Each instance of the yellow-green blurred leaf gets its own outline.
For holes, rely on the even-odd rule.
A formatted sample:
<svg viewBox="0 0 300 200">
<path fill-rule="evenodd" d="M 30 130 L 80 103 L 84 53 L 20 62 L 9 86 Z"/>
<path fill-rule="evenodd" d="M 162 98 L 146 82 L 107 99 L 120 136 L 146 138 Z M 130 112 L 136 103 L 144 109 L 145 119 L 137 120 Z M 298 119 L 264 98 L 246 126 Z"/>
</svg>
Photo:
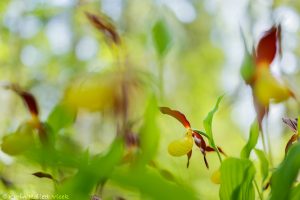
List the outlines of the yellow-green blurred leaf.
<svg viewBox="0 0 300 200">
<path fill-rule="evenodd" d="M 48 117 L 47 122 L 50 126 L 51 127 L 53 132 L 55 133 L 61 129 L 73 123 L 75 119 L 75 111 L 70 109 L 66 106 L 62 104 L 58 104 L 58 105 L 54 107 L 54 108 Z"/>
<path fill-rule="evenodd" d="M 251 152 L 254 147 L 255 147 L 258 140 L 259 132 L 259 127 L 256 119 L 252 124 L 250 129 L 249 138 L 246 145 L 243 148 L 241 152 L 241 158 L 249 158 Z"/>
<path fill-rule="evenodd" d="M 214 148 L 216 148 L 215 142 L 213 137 L 212 126 L 212 122 L 214 115 L 218 109 L 220 103 L 223 97 L 224 96 L 220 96 L 217 100 L 217 101 L 214 107 L 208 114 L 204 120 L 203 123 L 205 130 L 206 133 L 209 137 L 209 144 Z"/>
<path fill-rule="evenodd" d="M 181 185 L 177 185 L 174 183 L 166 180 L 156 171 L 150 168 L 145 168 L 137 170 L 136 169 L 132 170 L 128 169 L 120 168 L 113 173 L 112 178 L 113 181 L 121 185 L 130 189 L 134 188 L 138 190 L 142 196 L 143 199 L 147 197 L 148 198 L 157 200 L 162 199 L 160 200 L 167 199 L 180 199 L 195 200 L 200 198 L 196 198 L 195 192 L 188 188 Z"/>
<path fill-rule="evenodd" d="M 265 152 L 259 149 L 255 149 L 255 152 L 260 162 L 260 167 L 262 178 L 262 185 L 263 183 L 267 178 L 269 173 L 269 163 L 267 158 Z"/>
<path fill-rule="evenodd" d="M 221 183 L 219 195 L 221 200 L 255 200 L 255 194 L 253 184 L 252 182 L 254 178 L 255 173 L 255 169 L 251 161 L 247 159 L 229 158 L 222 162 L 221 169 Z"/>
<path fill-rule="evenodd" d="M 271 179 L 271 200 L 284 200 L 288 199 L 291 194 L 293 184 L 296 179 L 299 172 L 300 166 L 300 143 L 298 143 L 291 147 L 282 163 L 280 165 L 273 173 Z"/>
<path fill-rule="evenodd" d="M 171 36 L 167 27 L 167 26 L 163 20 L 158 20 L 154 25 L 152 28 L 152 38 L 157 54 L 161 57 L 163 57 L 165 55 L 171 44 Z"/>
<path fill-rule="evenodd" d="M 155 98 L 151 98 L 150 100 L 144 116 L 144 123 L 141 129 L 140 138 L 140 144 L 141 152 L 139 160 L 140 164 L 142 163 L 146 164 L 156 155 L 159 142 L 159 138 L 160 134 L 156 123 L 157 107 L 158 109 L 157 103 Z"/>
</svg>

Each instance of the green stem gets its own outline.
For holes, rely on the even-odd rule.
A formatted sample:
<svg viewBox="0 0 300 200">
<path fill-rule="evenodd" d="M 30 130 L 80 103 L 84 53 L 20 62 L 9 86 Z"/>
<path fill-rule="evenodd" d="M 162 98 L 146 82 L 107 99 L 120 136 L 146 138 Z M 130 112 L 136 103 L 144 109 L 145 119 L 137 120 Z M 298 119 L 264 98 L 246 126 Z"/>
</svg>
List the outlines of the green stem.
<svg viewBox="0 0 300 200">
<path fill-rule="evenodd" d="M 264 135 L 265 135 L 262 129 L 261 130 L 261 135 L 263 147 L 263 149 L 267 154 L 268 151 L 265 139 Z"/>
<path fill-rule="evenodd" d="M 269 155 L 270 165 L 272 169 L 273 163 L 273 157 L 271 145 L 269 132 L 268 131 L 268 120 L 269 118 L 267 113 L 266 118 L 266 135 L 265 133 L 266 137 L 267 143 Z"/>
<path fill-rule="evenodd" d="M 221 165 L 222 163 L 222 158 L 220 154 L 219 150 L 214 144 L 214 148 L 218 156 L 220 163 Z"/>
<path fill-rule="evenodd" d="M 253 181 L 258 194 L 260 198 L 260 200 L 263 200 L 263 195 L 260 191 L 257 183 L 255 179 Z"/>
<path fill-rule="evenodd" d="M 163 82 L 164 84 L 163 75 L 163 63 L 162 59 L 159 59 L 158 64 L 158 77 L 159 91 L 159 95 L 161 100 L 163 100 L 164 92 L 164 86 Z"/>
</svg>

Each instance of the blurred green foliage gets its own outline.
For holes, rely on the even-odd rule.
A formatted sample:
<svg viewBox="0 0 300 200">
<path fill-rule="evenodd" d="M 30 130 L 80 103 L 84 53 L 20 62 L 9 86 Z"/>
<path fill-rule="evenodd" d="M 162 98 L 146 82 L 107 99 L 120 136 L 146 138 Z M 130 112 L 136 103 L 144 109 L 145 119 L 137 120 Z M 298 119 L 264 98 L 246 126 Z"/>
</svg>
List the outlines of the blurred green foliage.
<svg viewBox="0 0 300 200">
<path fill-rule="evenodd" d="M 255 169 L 251 161 L 246 159 L 228 158 L 222 163 L 221 168 L 221 178 L 220 195 L 220 199 L 230 199 L 234 200 L 241 199 L 255 199 L 255 194 L 254 190 L 253 181 L 255 174 Z"/>
<path fill-rule="evenodd" d="M 291 189 L 294 184 L 295 179 L 296 179 L 299 172 L 300 166 L 300 161 L 299 157 L 300 145 L 296 144 L 295 146 L 291 147 L 286 157 L 273 174 L 272 176 L 271 183 L 271 199 L 283 199 L 293 199 L 292 195 L 298 196 L 297 195 L 296 191 L 293 195 L 293 193 Z M 297 188 L 293 189 L 297 191 Z"/>
<path fill-rule="evenodd" d="M 243 148 L 241 152 L 241 158 L 249 158 L 251 152 L 256 145 L 258 140 L 259 134 L 259 127 L 257 121 L 255 120 L 251 126 L 249 136 L 249 138 L 246 145 Z"/>
</svg>

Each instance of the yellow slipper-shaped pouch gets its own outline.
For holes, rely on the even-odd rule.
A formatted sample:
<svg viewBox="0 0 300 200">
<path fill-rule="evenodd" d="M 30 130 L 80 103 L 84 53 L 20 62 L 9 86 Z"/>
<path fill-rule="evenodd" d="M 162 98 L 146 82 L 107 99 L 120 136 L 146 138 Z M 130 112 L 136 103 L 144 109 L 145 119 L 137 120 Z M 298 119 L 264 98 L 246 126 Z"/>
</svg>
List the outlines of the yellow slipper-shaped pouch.
<svg viewBox="0 0 300 200">
<path fill-rule="evenodd" d="M 174 141 L 170 143 L 168 147 L 168 151 L 170 155 L 178 157 L 181 156 L 185 155 L 192 149 L 193 145 L 193 138 L 191 134 L 189 133 L 187 133 L 186 136 L 180 139 Z"/>
</svg>

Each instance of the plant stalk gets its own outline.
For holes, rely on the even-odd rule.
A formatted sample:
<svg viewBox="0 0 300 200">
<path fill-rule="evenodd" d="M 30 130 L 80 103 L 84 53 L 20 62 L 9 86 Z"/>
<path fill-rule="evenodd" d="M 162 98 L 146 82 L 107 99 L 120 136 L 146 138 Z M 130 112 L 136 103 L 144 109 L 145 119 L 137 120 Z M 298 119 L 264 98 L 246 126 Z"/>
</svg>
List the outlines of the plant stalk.
<svg viewBox="0 0 300 200">
<path fill-rule="evenodd" d="M 272 168 L 273 164 L 273 157 L 271 145 L 269 132 L 268 131 L 268 126 L 269 122 L 268 124 L 269 115 L 267 113 L 266 115 L 266 135 L 265 133 L 266 137 L 267 143 L 269 155 L 270 165 Z"/>
<path fill-rule="evenodd" d="M 164 65 L 163 64 L 163 60 L 161 59 L 159 59 L 158 64 L 158 77 L 159 91 L 159 95 L 161 100 L 163 100 L 164 92 L 164 78 L 163 73 L 164 73 L 163 69 Z"/>
<path fill-rule="evenodd" d="M 263 200 L 263 195 L 260 191 L 257 183 L 255 179 L 253 181 L 258 194 L 260 198 L 260 200 Z"/>
<path fill-rule="evenodd" d="M 219 150 L 214 144 L 214 148 L 218 156 L 218 158 L 220 162 L 221 165 L 222 163 L 222 158 L 220 154 Z"/>
</svg>

